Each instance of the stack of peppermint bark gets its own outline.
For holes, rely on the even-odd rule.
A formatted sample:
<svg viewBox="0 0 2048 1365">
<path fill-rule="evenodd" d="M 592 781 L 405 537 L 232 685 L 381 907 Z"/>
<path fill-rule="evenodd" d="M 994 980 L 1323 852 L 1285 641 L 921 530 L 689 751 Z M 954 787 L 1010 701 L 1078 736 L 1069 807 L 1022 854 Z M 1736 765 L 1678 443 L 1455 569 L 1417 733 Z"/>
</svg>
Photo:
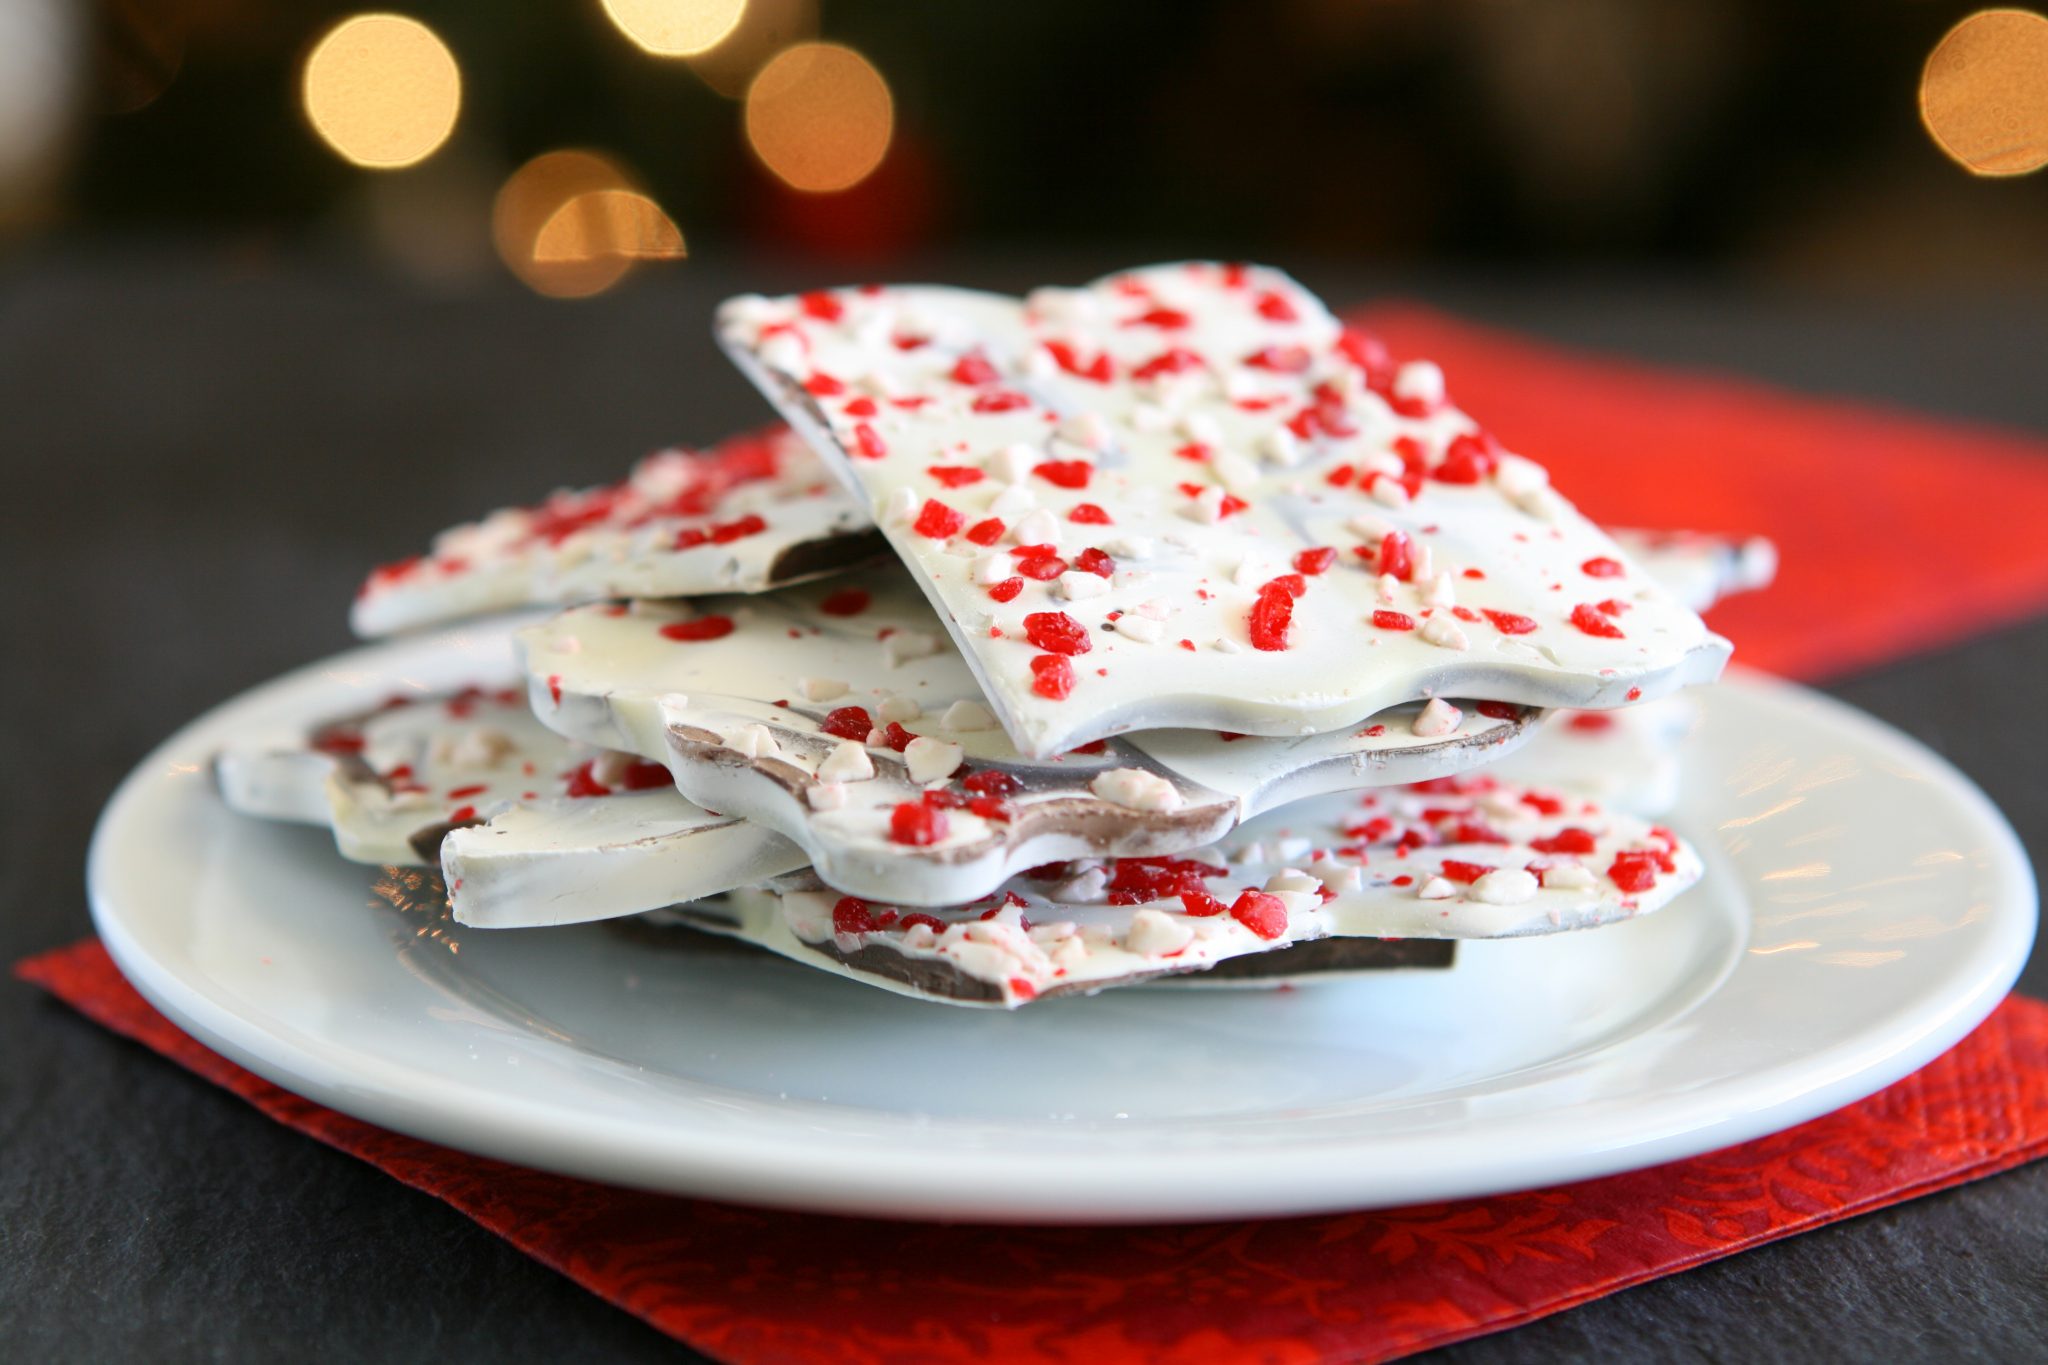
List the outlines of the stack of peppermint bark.
<svg viewBox="0 0 2048 1365">
<path fill-rule="evenodd" d="M 256 737 L 217 764 L 223 795 L 248 813 L 331 824 L 344 855 L 364 862 L 439 864 L 457 921 L 508 930 L 658 913 L 669 923 L 743 939 L 810 966 L 927 1000 L 1001 1007 L 1150 980 L 1299 980 L 1352 967 L 1448 961 L 1419 945 L 1593 928 L 1660 909 L 1703 875 L 1697 853 L 1656 819 L 1674 795 L 1673 752 L 1688 720 L 1678 689 L 1717 678 L 1731 650 L 1695 613 L 1721 592 L 1769 578 L 1769 547 L 1691 535 L 1604 532 L 1454 403 L 1434 363 L 1393 358 L 1280 272 L 1195 262 L 1146 268 L 1020 300 L 953 288 L 871 286 L 725 304 L 718 339 L 787 423 L 697 452 L 661 452 L 614 486 L 566 492 L 444 532 L 428 554 L 376 570 L 355 605 L 356 629 L 373 637 L 523 608 L 557 609 L 514 628 L 521 673 L 326 719 L 303 735 Z"/>
</svg>

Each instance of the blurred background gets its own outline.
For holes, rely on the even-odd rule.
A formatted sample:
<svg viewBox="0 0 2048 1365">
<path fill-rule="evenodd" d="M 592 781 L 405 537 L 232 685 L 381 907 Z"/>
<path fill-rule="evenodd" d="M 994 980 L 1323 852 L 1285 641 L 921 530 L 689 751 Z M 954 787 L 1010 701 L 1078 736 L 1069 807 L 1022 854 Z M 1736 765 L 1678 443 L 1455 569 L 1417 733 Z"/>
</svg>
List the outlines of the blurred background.
<svg viewBox="0 0 2048 1365">
<path fill-rule="evenodd" d="M 876 273 L 941 252 L 1087 248 L 1123 262 L 1179 253 L 1346 260 L 1384 268 L 1638 269 L 1828 289 L 1994 291 L 2048 282 L 2048 183 L 2027 173 L 2048 156 L 2048 20 L 1938 0 L 1119 0 L 519 0 L 419 0 L 394 11 L 289 0 L 0 0 L 0 246 L 10 252 L 136 242 L 216 254 L 251 269 L 296 253 L 338 257 L 440 290 L 522 287 L 553 298 L 594 297 L 703 259 L 803 258 L 827 276 Z"/>
</svg>

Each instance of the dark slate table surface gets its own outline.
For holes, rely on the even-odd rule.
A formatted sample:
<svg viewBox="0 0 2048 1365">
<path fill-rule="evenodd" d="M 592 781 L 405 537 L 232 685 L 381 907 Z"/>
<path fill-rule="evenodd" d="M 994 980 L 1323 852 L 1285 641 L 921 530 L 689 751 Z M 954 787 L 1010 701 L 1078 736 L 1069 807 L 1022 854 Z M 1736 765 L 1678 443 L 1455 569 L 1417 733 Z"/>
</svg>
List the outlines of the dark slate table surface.
<svg viewBox="0 0 2048 1365">
<path fill-rule="evenodd" d="M 675 440 L 706 440 L 767 414 L 707 341 L 709 307 L 728 292 L 831 282 L 817 271 L 697 261 L 604 300 L 563 306 L 493 286 L 450 296 L 409 288 L 341 261 L 237 259 L 109 246 L 12 261 L 0 275 L 0 569 L 8 586 L 0 736 L 0 957 L 10 960 L 87 933 L 81 866 L 96 810 L 126 769 L 175 725 L 245 687 L 348 644 L 342 610 L 366 563 L 415 547 L 442 524 L 555 485 L 611 479 L 632 455 Z M 0 984 L 0 1354 L 16 1360 L 670 1360 L 690 1353 L 509 1248 L 437 1202 L 264 1119 L 238 1101 L 9 980 Z M 1439 1353 L 1444 1359 L 2017 1360 L 2048 1356 L 2048 1162 L 1627 1291 L 1525 1328 Z M 2048 301 L 2039 296 L 1879 302 L 1768 296 L 1734 285 L 1619 278 L 1403 279 L 1310 264 L 1299 273 L 1335 301 L 1395 289 L 1480 319 L 1575 343 L 2048 433 Z M 1944 751 L 2008 812 L 2038 862 L 2048 846 L 2048 786 L 2042 778 L 2048 619 L 1835 683 L 1830 689 Z M 1004 287 L 1087 276 L 1124 260 L 1011 257 L 928 262 L 924 276 Z M 2048 957 L 2036 954 L 2021 987 L 2048 994 Z"/>
</svg>

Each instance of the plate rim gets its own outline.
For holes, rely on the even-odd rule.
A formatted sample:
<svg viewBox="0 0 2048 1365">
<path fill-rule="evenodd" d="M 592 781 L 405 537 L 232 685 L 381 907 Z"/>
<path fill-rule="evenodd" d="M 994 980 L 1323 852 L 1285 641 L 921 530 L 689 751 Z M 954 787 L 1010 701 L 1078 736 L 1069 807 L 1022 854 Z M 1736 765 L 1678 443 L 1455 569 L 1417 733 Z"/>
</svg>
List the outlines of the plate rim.
<svg viewBox="0 0 2048 1365">
<path fill-rule="evenodd" d="M 1491 1163 L 1445 1159 L 1442 1136 L 1337 1135 L 1288 1141 L 1282 1175 L 1196 1183 L 1190 1177 L 1228 1167 L 1240 1177 L 1253 1166 L 1244 1147 L 1157 1149 L 1136 1162 L 1121 1150 L 1094 1164 L 1068 1148 L 947 1151 L 930 1140 L 956 1120 L 925 1120 L 918 1160 L 889 1166 L 868 1153 L 713 1130 L 665 1129 L 563 1112 L 562 1106 L 476 1087 L 453 1090 L 416 1072 L 408 1094 L 402 1067 L 358 1051 L 353 1068 L 341 1065 L 339 1043 L 270 1032 L 152 956 L 106 891 L 124 819 L 165 764 L 198 746 L 206 732 L 351 667 L 448 647 L 449 641 L 491 634 L 494 623 L 481 621 L 454 632 L 367 645 L 292 670 L 212 707 L 151 750 L 121 782 L 96 823 L 87 860 L 87 890 L 95 926 L 117 966 L 141 994 L 185 1032 L 264 1079 L 350 1116 L 424 1141 L 578 1178 L 775 1207 L 884 1217 L 961 1217 L 1019 1223 L 1151 1222 L 1303 1214 L 1482 1196 L 1639 1169 L 1747 1141 L 1834 1110 L 1895 1083 L 1958 1042 L 2004 998 L 2025 963 L 2037 926 L 2034 872 L 2011 825 L 1977 786 L 1931 747 L 1856 708 L 1796 683 L 1737 668 L 1721 685 L 1825 716 L 1874 749 L 1931 777 L 1984 832 L 1992 890 L 1989 930 L 1939 988 L 1918 991 L 1902 1015 L 1815 1056 L 1782 1063 L 1747 1083 L 1744 1103 L 1730 1107 L 1721 1081 L 1689 1096 L 1662 1097 L 1617 1140 L 1590 1143 L 1567 1107 L 1518 1118 L 1516 1150 Z M 1438 1158 L 1392 1183 L 1384 1173 L 1360 1180 L 1359 1163 L 1400 1167 L 1404 1147 Z M 989 1161 L 1001 1162 L 1004 1180 L 990 1180 Z M 914 1117 L 890 1113 L 911 1133 Z M 1744 951 L 1729 976 L 1753 959 Z"/>
</svg>

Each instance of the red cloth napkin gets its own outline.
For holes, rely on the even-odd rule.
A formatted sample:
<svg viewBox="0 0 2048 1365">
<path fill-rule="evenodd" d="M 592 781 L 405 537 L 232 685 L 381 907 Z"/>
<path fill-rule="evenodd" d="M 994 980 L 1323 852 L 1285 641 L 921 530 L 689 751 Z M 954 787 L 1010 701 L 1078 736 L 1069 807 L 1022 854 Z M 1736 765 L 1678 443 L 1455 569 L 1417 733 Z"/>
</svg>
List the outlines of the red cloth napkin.
<svg viewBox="0 0 2048 1365">
<path fill-rule="evenodd" d="M 448 1203 L 534 1257 L 694 1348 L 738 1365 L 840 1365 L 901 1360 L 1039 1362 L 1375 1362 L 1507 1327 L 1718 1257 L 2048 1155 L 2048 1004 L 2013 996 L 1959 1046 L 1911 1077 L 1860 1103 L 1766 1139 L 1657 1168 L 1554 1189 L 1381 1212 L 1174 1227 L 1033 1229 L 898 1223 L 764 1211 L 623 1190 L 501 1164 L 398 1135 L 311 1103 L 236 1066 L 184 1035 L 136 994 L 95 940 L 24 961 L 16 971 L 100 1022 L 240 1095 L 265 1113 Z"/>
<path fill-rule="evenodd" d="M 482 1160 L 376 1129 L 267 1084 L 185 1037 L 136 995 L 93 942 L 25 962 L 17 969 L 92 1017 L 244 1096 L 264 1112 L 439 1197 L 550 1266 L 694 1347 L 740 1365 L 888 1360 L 1373 1362 L 1517 1324 L 1765 1241 L 2007 1168 L 2048 1152 L 2048 1005 L 2014 997 L 1949 1055 L 1874 1098 L 1787 1132 L 1699 1159 L 1558 1189 L 1378 1213 L 1171 1228 L 999 1230 L 776 1213 L 623 1191 Z M 1445 366 L 1454 396 L 1511 446 L 1543 461 L 1584 511 L 1611 524 L 1770 534 L 1783 551 L 1780 585 L 1714 613 L 1745 663 L 1812 678 L 1958 639 L 2048 606 L 2048 448 L 2037 440 L 1558 351 L 1417 309 L 1391 307 L 1360 315 L 1402 355 L 1430 355 Z"/>
</svg>

